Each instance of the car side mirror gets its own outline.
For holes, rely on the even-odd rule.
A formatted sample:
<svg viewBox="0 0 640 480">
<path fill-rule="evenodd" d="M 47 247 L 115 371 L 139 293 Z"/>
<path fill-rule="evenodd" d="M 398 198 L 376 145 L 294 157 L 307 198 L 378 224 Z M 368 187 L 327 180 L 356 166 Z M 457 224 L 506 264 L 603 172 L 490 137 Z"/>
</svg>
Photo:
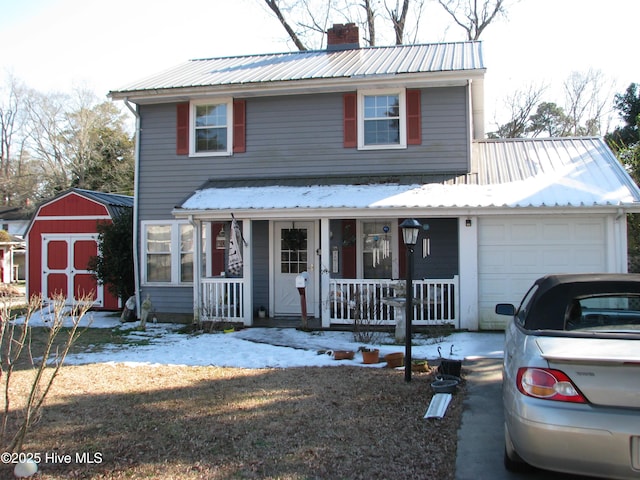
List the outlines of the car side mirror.
<svg viewBox="0 0 640 480">
<path fill-rule="evenodd" d="M 495 308 L 495 313 L 499 315 L 515 316 L 514 315 L 516 310 L 513 304 L 497 304 Z"/>
</svg>

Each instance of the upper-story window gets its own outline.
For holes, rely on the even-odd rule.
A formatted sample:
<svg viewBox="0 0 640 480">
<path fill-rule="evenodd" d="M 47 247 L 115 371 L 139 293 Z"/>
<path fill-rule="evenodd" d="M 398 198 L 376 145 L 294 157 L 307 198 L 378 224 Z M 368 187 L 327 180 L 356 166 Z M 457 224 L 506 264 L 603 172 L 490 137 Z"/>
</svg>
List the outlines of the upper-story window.
<svg viewBox="0 0 640 480">
<path fill-rule="evenodd" d="M 179 103 L 176 106 L 176 155 L 205 156 L 217 156 L 230 155 L 234 153 L 244 153 L 246 149 L 246 116 L 245 107 L 247 102 L 243 99 L 207 99 L 198 101 Z"/>
<path fill-rule="evenodd" d="M 233 143 L 232 113 L 233 111 L 231 99 L 223 101 L 206 101 L 192 102 L 191 107 L 191 123 L 190 129 L 192 133 L 191 138 L 190 155 L 230 155 Z"/>
<path fill-rule="evenodd" d="M 394 91 L 359 91 L 358 96 L 358 149 L 401 148 L 406 148 L 406 116 L 405 93 L 403 89 Z"/>
</svg>

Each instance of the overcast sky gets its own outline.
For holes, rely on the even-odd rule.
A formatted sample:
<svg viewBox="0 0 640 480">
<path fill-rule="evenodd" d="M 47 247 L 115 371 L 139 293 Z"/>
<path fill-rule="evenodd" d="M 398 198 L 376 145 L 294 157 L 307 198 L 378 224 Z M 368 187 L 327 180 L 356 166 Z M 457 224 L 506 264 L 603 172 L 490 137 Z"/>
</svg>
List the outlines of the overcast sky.
<svg viewBox="0 0 640 480">
<path fill-rule="evenodd" d="M 88 87 L 101 96 L 143 77 L 163 70 L 192 58 L 198 58 L 287 51 L 293 49 L 281 26 L 260 4 L 260 0 L 181 0 L 177 2 L 152 0 L 0 0 L 0 73 L 10 73 L 30 86 L 42 91 L 70 91 L 75 87 Z M 546 83 L 552 85 L 548 100 L 562 103 L 560 86 L 572 71 L 601 70 L 614 85 L 611 95 L 624 91 L 631 82 L 640 82 L 640 63 L 638 59 L 638 20 L 640 16 L 640 0 L 521 0 L 510 9 L 508 17 L 489 26 L 482 36 L 487 72 L 485 84 L 487 127 L 491 124 L 495 110 L 499 108 L 507 94 L 528 83 Z M 464 31 L 451 23 L 434 0 L 428 0 L 428 8 L 421 24 L 420 42 L 464 40 Z"/>
</svg>

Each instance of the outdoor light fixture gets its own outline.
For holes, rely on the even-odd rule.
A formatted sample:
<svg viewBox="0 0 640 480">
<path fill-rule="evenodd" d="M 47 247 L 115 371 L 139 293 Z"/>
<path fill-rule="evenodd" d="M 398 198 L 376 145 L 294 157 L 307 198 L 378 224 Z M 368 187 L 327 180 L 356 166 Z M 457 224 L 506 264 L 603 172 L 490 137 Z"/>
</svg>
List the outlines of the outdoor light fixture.
<svg viewBox="0 0 640 480">
<path fill-rule="evenodd" d="M 416 219 L 406 219 L 400 224 L 400 228 L 402 228 L 403 238 L 404 242 L 406 246 L 414 247 L 417 242 L 418 234 L 422 226 Z"/>
<path fill-rule="evenodd" d="M 465 222 L 466 227 L 470 227 L 472 226 L 472 222 L 471 219 L 467 218 Z"/>
<path fill-rule="evenodd" d="M 416 219 L 406 219 L 399 225 L 402 229 L 404 242 L 406 247 L 407 254 L 406 265 L 406 301 L 405 305 L 406 309 L 405 318 L 406 327 L 405 344 L 405 382 L 411 382 L 411 369 L 412 365 L 411 350 L 411 332 L 413 316 L 413 258 L 414 248 L 417 242 L 419 231 L 422 226 Z"/>
</svg>

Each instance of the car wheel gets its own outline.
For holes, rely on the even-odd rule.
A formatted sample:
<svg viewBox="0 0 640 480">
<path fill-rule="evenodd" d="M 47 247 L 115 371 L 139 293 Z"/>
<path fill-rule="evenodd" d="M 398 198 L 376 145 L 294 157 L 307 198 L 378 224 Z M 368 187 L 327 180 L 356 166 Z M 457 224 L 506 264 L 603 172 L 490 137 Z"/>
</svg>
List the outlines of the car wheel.
<svg viewBox="0 0 640 480">
<path fill-rule="evenodd" d="M 504 431 L 505 440 L 504 457 L 504 466 L 506 470 L 515 473 L 524 473 L 532 471 L 533 467 L 524 461 L 517 453 L 511 441 L 507 427 L 505 422 Z"/>
</svg>

